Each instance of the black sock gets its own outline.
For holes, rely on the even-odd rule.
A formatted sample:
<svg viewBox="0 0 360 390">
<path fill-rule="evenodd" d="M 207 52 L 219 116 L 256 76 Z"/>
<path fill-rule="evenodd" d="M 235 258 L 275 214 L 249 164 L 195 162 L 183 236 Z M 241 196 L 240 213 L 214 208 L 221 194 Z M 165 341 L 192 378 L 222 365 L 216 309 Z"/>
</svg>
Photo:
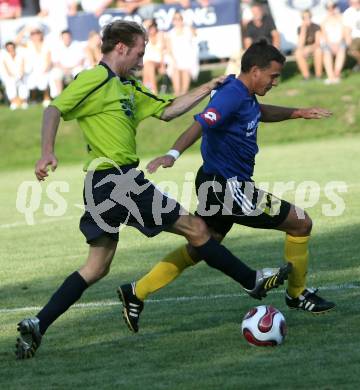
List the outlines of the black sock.
<svg viewBox="0 0 360 390">
<path fill-rule="evenodd" d="M 245 289 L 251 289 L 255 287 L 256 271 L 250 268 L 239 259 L 232 254 L 229 250 L 212 238 L 211 238 L 204 244 L 194 248 L 208 265 L 221 271 L 242 285 Z"/>
<path fill-rule="evenodd" d="M 86 282 L 77 271 L 66 278 L 63 283 L 50 299 L 48 303 L 44 307 L 36 316 L 40 321 L 40 330 L 41 334 L 44 334 L 49 326 L 62 314 L 73 304 L 80 298 L 82 294 L 88 286 Z"/>
</svg>

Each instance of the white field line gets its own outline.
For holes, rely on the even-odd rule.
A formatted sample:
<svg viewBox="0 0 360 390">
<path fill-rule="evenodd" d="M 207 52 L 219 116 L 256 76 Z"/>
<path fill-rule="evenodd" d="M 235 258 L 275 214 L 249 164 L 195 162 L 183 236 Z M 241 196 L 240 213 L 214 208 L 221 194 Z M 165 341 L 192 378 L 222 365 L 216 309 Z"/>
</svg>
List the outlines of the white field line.
<svg viewBox="0 0 360 390">
<path fill-rule="evenodd" d="M 248 295 L 245 293 L 239 293 L 235 294 L 222 294 L 185 296 L 173 297 L 157 299 L 150 299 L 146 300 L 146 304 L 150 303 L 159 304 L 171 302 L 183 302 L 200 301 L 218 299 L 229 299 L 241 297 Z M 81 303 L 73 305 L 72 308 L 78 309 L 84 308 L 89 309 L 101 307 L 105 307 L 116 306 L 120 304 L 120 300 L 106 300 L 102 301 L 97 301 L 85 303 Z M 359 289 L 360 285 L 355 284 L 351 283 L 345 283 L 347 284 L 331 285 L 319 287 L 320 290 L 330 291 L 333 290 L 342 290 Z M 26 306 L 28 307 L 10 308 L 6 308 L 0 309 L 0 314 L 13 313 L 31 311 L 37 311 L 42 308 L 39 306 Z M 284 294 L 283 290 L 275 290 L 270 293 L 270 295 L 275 293 L 278 294 Z"/>
<path fill-rule="evenodd" d="M 75 218 L 80 218 L 81 214 L 77 215 L 73 215 L 60 217 L 51 217 L 45 218 L 35 222 L 34 225 L 29 225 L 26 221 L 22 221 L 6 224 L 0 224 L 0 228 L 5 229 L 7 229 L 22 226 L 35 226 L 35 225 L 51 223 L 61 221 L 67 220 L 71 220 Z"/>
</svg>

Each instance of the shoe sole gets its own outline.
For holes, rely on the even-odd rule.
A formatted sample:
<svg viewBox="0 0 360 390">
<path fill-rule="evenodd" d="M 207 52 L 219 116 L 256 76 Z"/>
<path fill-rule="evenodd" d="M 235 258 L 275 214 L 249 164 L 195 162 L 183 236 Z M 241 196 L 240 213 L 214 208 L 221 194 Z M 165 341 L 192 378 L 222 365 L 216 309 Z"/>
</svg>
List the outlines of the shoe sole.
<svg viewBox="0 0 360 390">
<path fill-rule="evenodd" d="M 260 290 L 253 294 L 250 293 L 249 295 L 256 299 L 261 300 L 261 299 L 266 297 L 267 296 L 267 292 L 284 284 L 293 268 L 292 264 L 288 262 L 284 267 L 280 268 L 279 273 L 275 275 L 271 278 L 267 280 L 264 286 Z M 276 282 L 271 286 L 268 287 L 270 288 L 265 288 L 265 286 L 271 284 L 271 282 L 275 278 Z"/>
<path fill-rule="evenodd" d="M 122 303 L 123 306 L 122 313 L 123 318 L 127 326 L 131 332 L 136 333 L 138 332 L 131 324 L 130 320 L 127 314 L 126 305 L 125 303 L 126 301 L 125 297 L 120 287 L 118 288 L 117 289 L 117 293 L 119 298 Z"/>
<path fill-rule="evenodd" d="M 301 308 L 294 307 L 288 306 L 289 309 L 294 311 L 295 310 L 304 312 L 309 313 L 315 315 L 319 315 L 328 313 L 330 311 L 335 309 L 336 305 L 334 305 L 334 306 L 328 309 L 316 312 L 305 310 Z"/>
</svg>

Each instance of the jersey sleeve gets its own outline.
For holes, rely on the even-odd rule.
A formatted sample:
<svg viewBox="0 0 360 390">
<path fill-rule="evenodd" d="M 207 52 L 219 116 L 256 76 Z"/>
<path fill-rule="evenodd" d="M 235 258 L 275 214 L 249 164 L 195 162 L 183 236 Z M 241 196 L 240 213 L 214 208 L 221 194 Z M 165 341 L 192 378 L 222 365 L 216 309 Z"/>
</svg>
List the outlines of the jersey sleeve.
<svg viewBox="0 0 360 390">
<path fill-rule="evenodd" d="M 95 68 L 81 72 L 63 91 L 60 95 L 53 100 L 50 105 L 56 107 L 61 113 L 64 120 L 76 119 L 75 109 L 90 95 L 106 83 L 109 79 L 109 75 L 106 69 L 102 67 L 95 67 Z"/>
<path fill-rule="evenodd" d="M 163 112 L 166 107 L 171 104 L 173 99 L 169 99 L 161 98 L 153 94 L 152 92 L 139 82 L 137 82 L 135 86 L 136 90 L 135 96 L 136 106 L 136 120 L 140 121 L 148 117 L 152 116 L 160 119 Z"/>
<path fill-rule="evenodd" d="M 220 88 L 212 97 L 205 109 L 200 113 L 194 116 L 195 121 L 201 124 L 203 130 L 208 129 L 220 129 L 230 118 L 235 112 L 237 112 L 241 104 L 241 97 L 234 88 L 230 86 L 227 89 L 224 85 L 224 88 Z"/>
</svg>

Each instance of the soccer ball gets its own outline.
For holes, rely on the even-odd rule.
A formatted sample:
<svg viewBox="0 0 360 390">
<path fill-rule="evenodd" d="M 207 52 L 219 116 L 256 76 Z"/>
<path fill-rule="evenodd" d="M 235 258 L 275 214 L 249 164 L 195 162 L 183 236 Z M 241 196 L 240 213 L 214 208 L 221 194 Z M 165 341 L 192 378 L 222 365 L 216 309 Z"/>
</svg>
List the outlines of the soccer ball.
<svg viewBox="0 0 360 390">
<path fill-rule="evenodd" d="M 242 323 L 242 333 L 249 344 L 255 346 L 276 346 L 281 344 L 285 338 L 287 330 L 285 319 L 282 313 L 272 306 L 262 305 L 251 309 L 248 312 L 244 317 Z"/>
</svg>

